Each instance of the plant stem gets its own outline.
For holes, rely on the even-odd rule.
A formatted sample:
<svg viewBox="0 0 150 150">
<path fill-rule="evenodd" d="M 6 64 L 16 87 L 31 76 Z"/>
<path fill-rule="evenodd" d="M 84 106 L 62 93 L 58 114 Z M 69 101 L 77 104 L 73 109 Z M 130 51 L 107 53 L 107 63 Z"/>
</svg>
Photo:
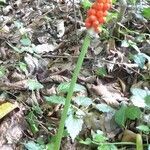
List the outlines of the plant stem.
<svg viewBox="0 0 150 150">
<path fill-rule="evenodd" d="M 77 62 L 76 67 L 74 71 L 73 77 L 72 77 L 69 90 L 66 98 L 65 104 L 61 118 L 59 126 L 58 131 L 56 138 L 56 141 L 54 146 L 54 150 L 58 150 L 60 149 L 61 141 L 63 135 L 65 123 L 65 121 L 67 117 L 68 110 L 70 106 L 71 100 L 73 94 L 75 83 L 76 85 L 77 78 L 79 74 L 84 58 L 87 52 L 88 48 L 90 44 L 90 39 L 91 39 L 89 34 L 87 34 L 84 40 L 81 50 L 80 55 Z"/>
</svg>

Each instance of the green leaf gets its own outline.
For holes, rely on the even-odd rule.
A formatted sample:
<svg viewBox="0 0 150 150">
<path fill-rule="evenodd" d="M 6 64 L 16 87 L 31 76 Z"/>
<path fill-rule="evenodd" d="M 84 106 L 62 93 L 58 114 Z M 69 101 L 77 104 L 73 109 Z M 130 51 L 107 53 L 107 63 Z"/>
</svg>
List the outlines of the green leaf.
<svg viewBox="0 0 150 150">
<path fill-rule="evenodd" d="M 27 115 L 27 120 L 30 126 L 31 130 L 34 134 L 38 132 L 39 131 L 38 126 L 39 126 L 37 122 L 37 118 L 32 111 Z"/>
<path fill-rule="evenodd" d="M 5 76 L 6 72 L 6 71 L 5 67 L 1 66 L 0 67 L 0 78 Z"/>
<path fill-rule="evenodd" d="M 30 79 L 29 78 L 28 83 L 29 90 L 38 90 L 44 87 L 43 86 L 43 85 L 36 80 L 32 79 Z"/>
<path fill-rule="evenodd" d="M 97 150 L 118 150 L 118 149 L 115 145 L 111 144 L 112 145 L 108 145 L 104 144 L 106 145 L 101 144 L 100 147 L 99 145 Z"/>
<path fill-rule="evenodd" d="M 136 43 L 130 40 L 128 40 L 129 45 L 133 48 L 138 52 L 140 52 L 139 48 L 137 47 Z"/>
<path fill-rule="evenodd" d="M 146 59 L 143 55 L 139 53 L 140 54 L 134 55 L 133 59 L 136 64 L 138 64 L 139 67 L 143 69 L 143 68 L 145 64 Z"/>
<path fill-rule="evenodd" d="M 135 5 L 137 0 L 130 0 L 131 4 L 134 4 Z"/>
<path fill-rule="evenodd" d="M 29 141 L 26 143 L 24 143 L 25 148 L 28 150 L 42 150 L 40 149 L 44 150 L 44 146 L 42 144 L 42 146 L 38 144 L 33 141 Z M 45 150 L 46 150 L 46 149 L 45 148 Z"/>
<path fill-rule="evenodd" d="M 115 122 L 119 125 L 123 127 L 125 126 L 126 118 L 127 120 L 126 116 L 126 112 L 127 106 L 122 105 L 120 109 L 117 111 L 116 110 L 115 117 Z"/>
<path fill-rule="evenodd" d="M 121 47 L 129 47 L 130 46 L 127 40 L 123 40 L 121 44 Z"/>
<path fill-rule="evenodd" d="M 97 104 L 96 107 L 96 109 L 100 111 L 101 112 L 113 112 L 115 110 L 113 108 L 106 104 Z"/>
<path fill-rule="evenodd" d="M 108 15 L 106 17 L 106 22 L 108 22 L 112 20 L 117 19 L 118 13 L 112 12 L 108 12 Z"/>
<path fill-rule="evenodd" d="M 150 150 L 150 143 L 148 146 L 148 150 Z"/>
<path fill-rule="evenodd" d="M 61 104 L 65 105 L 63 104 L 65 104 L 65 100 L 67 100 L 65 98 L 61 96 L 54 95 L 52 96 L 48 96 L 50 97 L 45 96 L 46 101 L 50 103 Z"/>
<path fill-rule="evenodd" d="M 81 140 L 78 142 L 85 145 L 89 145 L 93 142 L 92 141 L 90 138 L 86 138 L 86 140 L 85 141 Z"/>
<path fill-rule="evenodd" d="M 131 92 L 132 94 L 131 98 L 130 98 L 133 104 L 138 107 L 145 108 L 147 105 L 145 101 L 145 97 L 149 95 L 150 95 L 150 91 L 149 90 L 145 90 L 137 88 L 131 88 Z"/>
<path fill-rule="evenodd" d="M 0 0 L 0 3 L 6 3 L 6 0 Z"/>
<path fill-rule="evenodd" d="M 92 3 L 88 0 L 83 0 L 81 1 L 81 5 L 82 5 L 84 9 L 89 9 L 92 5 Z"/>
<path fill-rule="evenodd" d="M 150 128 L 146 125 L 140 125 L 136 127 L 137 129 L 148 134 L 150 133 Z"/>
<path fill-rule="evenodd" d="M 71 137 L 73 141 L 74 141 L 74 140 L 79 133 L 82 129 L 83 121 L 83 119 L 75 117 L 75 116 L 72 115 L 74 114 L 69 114 L 69 115 L 66 120 L 65 125 L 67 129 L 67 130 Z"/>
<path fill-rule="evenodd" d="M 107 71 L 105 67 L 101 67 L 96 70 L 96 75 L 100 76 L 101 77 L 105 77 L 107 75 Z"/>
<path fill-rule="evenodd" d="M 126 109 L 126 118 L 133 120 L 138 119 L 141 117 L 141 111 L 138 107 L 134 106 L 128 106 Z"/>
<path fill-rule="evenodd" d="M 29 38 L 25 37 L 20 40 L 20 41 L 23 46 L 30 46 L 31 44 L 31 40 Z"/>
<path fill-rule="evenodd" d="M 48 143 L 46 146 L 46 150 L 54 150 L 54 147 L 55 143 Z"/>
<path fill-rule="evenodd" d="M 19 67 L 26 75 L 28 73 L 27 66 L 28 65 L 22 62 L 19 62 Z"/>
<path fill-rule="evenodd" d="M 86 97 L 81 96 L 77 97 L 74 99 L 75 103 L 77 103 L 80 107 L 80 105 L 86 107 L 87 107 L 92 104 L 92 99 L 87 97 Z"/>
<path fill-rule="evenodd" d="M 68 82 L 64 82 L 60 84 L 57 88 L 58 93 L 67 93 L 68 92 L 70 87 L 70 83 Z M 74 91 L 75 92 L 83 92 L 87 89 L 85 87 L 79 84 L 75 84 Z"/>
<path fill-rule="evenodd" d="M 146 19 L 150 20 L 150 7 L 146 8 L 144 8 L 142 12 L 142 14 Z"/>
<path fill-rule="evenodd" d="M 107 136 L 106 138 L 102 131 L 98 130 L 97 129 L 96 133 L 94 132 L 92 133 L 92 137 L 94 142 L 99 143 L 106 142 L 106 140 L 108 140 Z"/>
<path fill-rule="evenodd" d="M 147 95 L 144 99 L 147 106 L 150 108 L 150 95 Z"/>
</svg>

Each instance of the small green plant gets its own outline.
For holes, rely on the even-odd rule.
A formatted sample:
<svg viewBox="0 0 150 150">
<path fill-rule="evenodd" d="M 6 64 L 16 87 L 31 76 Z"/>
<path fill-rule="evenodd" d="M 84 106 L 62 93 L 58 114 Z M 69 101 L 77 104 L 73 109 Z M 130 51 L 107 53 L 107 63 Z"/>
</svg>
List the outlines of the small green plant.
<svg viewBox="0 0 150 150">
<path fill-rule="evenodd" d="M 96 145 L 97 149 L 98 150 L 117 150 L 119 149 L 115 146 L 118 145 L 135 145 L 135 143 L 129 142 L 121 142 L 109 143 L 108 140 L 109 140 L 104 134 L 101 130 L 98 130 L 95 132 L 92 131 L 91 134 L 91 138 L 87 138 L 86 140 L 81 140 L 79 141 L 81 144 L 88 145 L 92 147 L 94 146 L 95 147 Z"/>
</svg>

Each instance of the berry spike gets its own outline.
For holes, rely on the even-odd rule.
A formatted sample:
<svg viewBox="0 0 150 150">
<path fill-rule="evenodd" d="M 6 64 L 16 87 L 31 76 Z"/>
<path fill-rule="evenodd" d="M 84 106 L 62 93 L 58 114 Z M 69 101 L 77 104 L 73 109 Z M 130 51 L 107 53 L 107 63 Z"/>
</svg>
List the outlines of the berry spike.
<svg viewBox="0 0 150 150">
<path fill-rule="evenodd" d="M 95 32 L 100 32 L 99 27 L 101 25 L 104 23 L 105 23 L 108 10 L 110 9 L 112 4 L 112 0 L 96 0 L 91 7 L 87 12 L 87 19 L 85 21 L 85 25 L 87 29 L 92 28 L 93 28 Z"/>
</svg>

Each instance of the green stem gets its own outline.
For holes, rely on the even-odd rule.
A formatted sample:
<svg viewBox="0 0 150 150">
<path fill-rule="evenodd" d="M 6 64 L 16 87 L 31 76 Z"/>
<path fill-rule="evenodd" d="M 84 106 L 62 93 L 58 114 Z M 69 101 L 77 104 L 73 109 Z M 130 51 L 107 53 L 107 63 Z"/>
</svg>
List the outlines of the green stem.
<svg viewBox="0 0 150 150">
<path fill-rule="evenodd" d="M 80 55 L 77 62 L 76 67 L 74 71 L 74 72 L 73 76 L 71 80 L 69 91 L 67 95 L 65 104 L 61 118 L 59 126 L 58 131 L 56 138 L 57 141 L 56 142 L 54 146 L 54 150 L 58 150 L 60 149 L 61 141 L 63 135 L 65 123 L 65 121 L 67 117 L 68 110 L 70 106 L 71 100 L 73 94 L 75 83 L 76 85 L 77 78 L 79 74 L 84 58 L 87 52 L 87 50 L 90 44 L 90 35 L 87 34 L 84 40 L 81 50 Z"/>
</svg>

